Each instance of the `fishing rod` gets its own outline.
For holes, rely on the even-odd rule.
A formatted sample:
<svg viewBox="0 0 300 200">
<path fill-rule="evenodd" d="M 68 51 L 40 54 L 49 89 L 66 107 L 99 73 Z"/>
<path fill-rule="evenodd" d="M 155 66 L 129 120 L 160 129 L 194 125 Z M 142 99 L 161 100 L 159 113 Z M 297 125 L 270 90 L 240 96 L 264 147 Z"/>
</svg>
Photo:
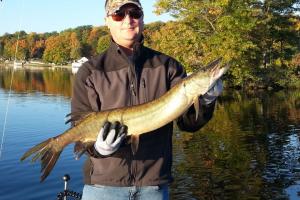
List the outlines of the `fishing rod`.
<svg viewBox="0 0 300 200">
<path fill-rule="evenodd" d="M 80 193 L 70 190 L 68 190 L 67 186 L 70 179 L 70 176 L 67 174 L 63 176 L 64 185 L 64 189 L 63 191 L 58 193 L 57 196 L 57 200 L 66 200 L 71 198 L 74 200 L 80 200 L 82 196 Z M 7 119 L 10 102 L 11 92 L 12 94 L 12 88 L 14 73 L 14 66 L 12 70 L 10 85 L 7 102 L 5 115 L 4 120 L 3 128 L 2 133 L 0 148 L 0 161 L 3 155 L 4 141 L 6 129 Z M 19 45 L 20 35 L 22 24 L 22 15 L 20 15 L 19 26 L 19 30 L 18 32 L 16 45 L 14 57 L 14 62 L 15 64 L 17 60 L 17 56 Z M 22 0 L 22 9 L 20 10 L 25 10 L 23 9 L 24 5 L 24 0 Z M 3 3 L 1 8 L 3 8 Z M 1 0 L 0 0 L 1 3 L 3 1 Z"/>
<path fill-rule="evenodd" d="M 3 152 L 4 144 L 5 135 L 7 122 L 8 112 L 9 107 L 10 103 L 10 99 L 12 91 L 12 87 L 14 74 L 14 68 L 13 66 L 11 77 L 10 85 L 9 90 L 8 97 L 7 101 L 5 114 L 3 127 L 1 140 L 0 151 L 0 160 L 1 160 Z M 22 16 L 23 12 L 21 12 L 19 22 L 19 30 L 17 36 L 17 40 L 14 57 L 14 64 L 16 63 L 18 50 L 19 45 L 20 35 L 22 24 Z M 20 10 L 23 10 L 24 4 L 24 0 L 22 0 L 22 9 Z M 1 1 L 2 3 L 2 0 Z"/>
</svg>

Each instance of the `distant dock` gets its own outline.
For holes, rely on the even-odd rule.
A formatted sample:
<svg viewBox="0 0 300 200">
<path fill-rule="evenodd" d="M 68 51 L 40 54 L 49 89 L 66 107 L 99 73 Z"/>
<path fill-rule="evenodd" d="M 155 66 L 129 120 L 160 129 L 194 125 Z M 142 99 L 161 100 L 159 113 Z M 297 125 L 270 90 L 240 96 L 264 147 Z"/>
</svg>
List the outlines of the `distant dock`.
<svg viewBox="0 0 300 200">
<path fill-rule="evenodd" d="M 28 61 L 24 62 L 18 61 L 6 61 L 4 62 L 0 62 L 0 67 L 13 67 L 15 69 L 29 68 L 32 69 L 39 69 L 54 68 L 52 69 L 59 68 L 63 68 L 72 70 L 71 69 L 71 64 L 69 65 L 58 65 L 51 63 L 46 63 L 39 61 Z"/>
</svg>

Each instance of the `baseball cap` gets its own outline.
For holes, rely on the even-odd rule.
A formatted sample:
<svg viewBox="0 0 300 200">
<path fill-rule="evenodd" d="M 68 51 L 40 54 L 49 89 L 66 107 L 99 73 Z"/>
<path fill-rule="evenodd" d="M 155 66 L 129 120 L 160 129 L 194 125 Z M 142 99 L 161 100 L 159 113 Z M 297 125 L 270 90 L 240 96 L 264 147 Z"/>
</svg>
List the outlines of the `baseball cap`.
<svg viewBox="0 0 300 200">
<path fill-rule="evenodd" d="M 105 10 L 107 15 L 110 14 L 114 13 L 115 12 L 120 9 L 123 5 L 128 4 L 134 4 L 141 9 L 142 9 L 142 6 L 139 0 L 106 0 L 105 6 Z"/>
</svg>

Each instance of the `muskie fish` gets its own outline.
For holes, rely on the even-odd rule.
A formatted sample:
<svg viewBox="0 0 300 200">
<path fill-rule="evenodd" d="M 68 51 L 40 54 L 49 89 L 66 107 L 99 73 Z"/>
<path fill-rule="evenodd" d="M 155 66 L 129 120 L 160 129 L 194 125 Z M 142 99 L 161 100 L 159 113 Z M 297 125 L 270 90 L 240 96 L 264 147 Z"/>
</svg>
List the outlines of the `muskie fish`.
<svg viewBox="0 0 300 200">
<path fill-rule="evenodd" d="M 229 65 L 221 66 L 221 59 L 216 59 L 205 67 L 195 72 L 178 83 L 165 94 L 159 98 L 153 101 L 144 104 L 99 112 L 93 112 L 89 114 L 81 120 L 73 127 L 59 135 L 49 139 L 31 148 L 21 157 L 21 162 L 33 154 L 32 163 L 39 159 L 41 162 L 41 182 L 49 175 L 64 148 L 71 143 L 80 142 L 87 145 L 95 142 L 100 129 L 106 121 L 113 122 L 118 121 L 127 126 L 128 135 L 131 135 L 131 143 L 133 152 L 136 152 L 138 148 L 139 135 L 145 133 L 152 131 L 161 127 L 176 119 L 185 112 L 188 108 L 194 104 L 196 112 L 196 115 L 199 111 L 199 96 L 205 94 L 228 69 Z M 85 149 L 79 150 L 73 149 L 79 158 L 82 155 Z M 146 124 L 145 122 L 150 122 Z"/>
</svg>

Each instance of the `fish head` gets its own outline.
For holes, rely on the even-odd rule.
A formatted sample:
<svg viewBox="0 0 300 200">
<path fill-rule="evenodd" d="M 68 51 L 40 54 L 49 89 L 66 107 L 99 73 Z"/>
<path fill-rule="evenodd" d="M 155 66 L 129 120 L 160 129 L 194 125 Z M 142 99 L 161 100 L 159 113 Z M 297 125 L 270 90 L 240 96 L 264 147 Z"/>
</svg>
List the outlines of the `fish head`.
<svg viewBox="0 0 300 200">
<path fill-rule="evenodd" d="M 203 68 L 200 69 L 189 76 L 185 82 L 186 93 L 194 97 L 199 96 L 204 94 L 216 84 L 217 80 L 219 80 L 223 75 L 229 68 L 229 64 L 222 65 L 222 59 L 220 58 L 213 61 Z"/>
<path fill-rule="evenodd" d="M 230 65 L 229 64 L 229 63 L 224 64 L 226 65 L 222 65 L 220 62 L 219 64 L 214 67 L 214 68 L 209 71 L 210 80 L 208 90 L 212 88 L 216 83 L 228 70 Z"/>
</svg>

